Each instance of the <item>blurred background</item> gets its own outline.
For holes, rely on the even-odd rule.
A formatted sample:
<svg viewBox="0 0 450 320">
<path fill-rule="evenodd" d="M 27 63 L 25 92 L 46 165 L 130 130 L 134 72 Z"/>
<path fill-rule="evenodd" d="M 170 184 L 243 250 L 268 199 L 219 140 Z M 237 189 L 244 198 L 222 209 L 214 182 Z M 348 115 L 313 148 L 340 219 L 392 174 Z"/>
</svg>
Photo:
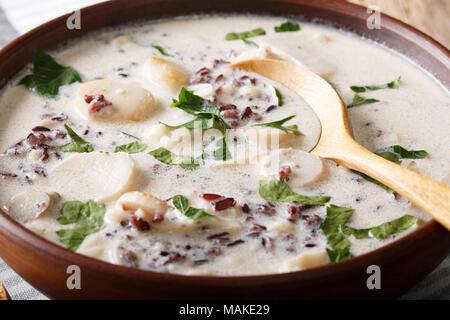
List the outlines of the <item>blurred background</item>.
<svg viewBox="0 0 450 320">
<path fill-rule="evenodd" d="M 43 23 L 58 16 L 92 4 L 102 2 L 107 0 L 0 0 L 0 49 L 6 44 L 18 36 Z M 436 39 L 448 48 L 450 47 L 450 0 L 348 0 L 350 2 L 366 6 L 375 5 L 379 7 L 382 12 L 399 19 L 415 27 Z M 404 295 L 401 299 L 450 299 L 450 256 L 442 264 L 425 279 Z M 0 259 L 0 278 L 9 292 L 13 299 L 47 299 L 42 294 L 33 288 L 21 278 Z"/>
<path fill-rule="evenodd" d="M 0 47 L 8 42 L 18 35 L 26 32 L 44 22 L 63 14 L 91 4 L 102 2 L 106 0 L 0 0 L 0 37 Z M 417 28 L 436 39 L 448 48 L 450 47 L 450 0 L 348 0 L 350 2 L 366 6 L 373 5 L 379 6 L 382 12 L 388 14 L 405 22 Z"/>
</svg>

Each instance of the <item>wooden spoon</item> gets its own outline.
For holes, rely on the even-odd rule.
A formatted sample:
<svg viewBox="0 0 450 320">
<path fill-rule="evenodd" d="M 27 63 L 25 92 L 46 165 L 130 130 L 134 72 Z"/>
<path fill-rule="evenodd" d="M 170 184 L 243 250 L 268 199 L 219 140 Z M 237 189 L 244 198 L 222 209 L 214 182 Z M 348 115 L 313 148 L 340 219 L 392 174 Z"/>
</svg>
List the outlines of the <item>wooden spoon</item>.
<svg viewBox="0 0 450 320">
<path fill-rule="evenodd" d="M 385 184 L 406 198 L 416 206 L 426 212 L 450 231 L 450 187 L 402 167 L 371 152 L 360 145 L 352 138 L 351 127 L 347 115 L 347 109 L 338 94 L 330 84 L 318 75 L 302 67 L 286 61 L 267 59 L 253 59 L 234 63 L 227 66 L 254 72 L 278 82 L 294 91 L 304 99 L 315 112 L 321 123 L 321 135 L 317 144 L 310 152 L 323 158 L 331 160 L 346 167 L 363 173 Z"/>
</svg>

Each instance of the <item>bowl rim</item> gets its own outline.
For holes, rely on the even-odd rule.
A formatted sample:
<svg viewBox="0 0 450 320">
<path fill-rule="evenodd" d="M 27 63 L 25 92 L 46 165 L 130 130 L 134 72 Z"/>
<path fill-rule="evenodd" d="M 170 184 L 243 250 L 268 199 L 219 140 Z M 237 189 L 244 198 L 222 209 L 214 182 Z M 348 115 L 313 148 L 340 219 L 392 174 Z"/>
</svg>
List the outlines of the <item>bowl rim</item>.
<svg viewBox="0 0 450 320">
<path fill-rule="evenodd" d="M 129 267 L 115 264 L 74 252 L 64 247 L 54 243 L 40 236 L 14 220 L 0 208 L 0 232 L 16 239 L 27 247 L 45 254 L 46 258 L 70 265 L 87 266 L 98 271 L 106 271 L 110 274 L 133 278 L 138 277 L 147 280 L 154 278 L 194 282 L 217 282 L 221 285 L 231 285 L 229 280 L 236 280 L 246 282 L 251 282 L 260 280 L 279 279 L 309 279 L 323 276 L 327 274 L 335 274 L 339 270 L 350 269 L 354 266 L 367 265 L 367 260 L 371 260 L 382 253 L 409 242 L 430 230 L 440 226 L 434 219 L 419 225 L 416 229 L 397 239 L 374 250 L 351 258 L 317 267 L 290 272 L 247 275 L 188 275 L 154 271 Z M 392 32 L 406 36 L 404 32 L 410 33 L 424 40 L 440 52 L 450 61 L 450 51 L 443 45 L 425 33 L 395 18 L 381 12 L 381 26 Z M 361 19 L 366 12 L 367 7 L 342 0 L 321 0 L 317 1 L 311 0 L 290 0 L 291 3 L 307 4 L 313 7 L 325 6 L 329 11 L 335 11 Z M 14 39 L 0 50 L 0 57 L 14 48 L 27 38 L 34 36 L 38 30 L 66 20 L 73 13 L 67 13 L 40 25 Z M 105 6 L 120 2 L 127 2 L 123 0 L 116 0 L 103 2 L 81 8 L 81 15 L 83 11 L 100 9 Z M 82 34 L 70 40 L 82 38 L 86 34 Z M 103 28 L 87 31 L 88 34 L 102 29 Z M 346 29 L 348 31 L 359 36 L 354 30 Z M 402 31 L 391 27 L 392 26 L 401 27 Z M 333 25 L 333 20 L 326 23 Z M 0 84 L 0 90 L 5 85 Z M 404 58 L 406 54 L 400 53 Z M 11 79 L 17 72 L 7 80 Z M 379 41 L 372 40 L 379 44 Z M 191 15 L 195 13 L 187 13 Z"/>
</svg>

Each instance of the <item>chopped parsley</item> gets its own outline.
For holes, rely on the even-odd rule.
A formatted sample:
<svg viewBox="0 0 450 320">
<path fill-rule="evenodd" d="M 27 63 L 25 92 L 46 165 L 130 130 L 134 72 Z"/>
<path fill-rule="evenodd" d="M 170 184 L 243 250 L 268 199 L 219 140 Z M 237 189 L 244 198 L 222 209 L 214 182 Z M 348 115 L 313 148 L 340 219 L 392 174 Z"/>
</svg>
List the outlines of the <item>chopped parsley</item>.
<svg viewBox="0 0 450 320">
<path fill-rule="evenodd" d="M 91 234 L 100 231 L 104 226 L 104 220 L 103 220 L 106 209 L 104 204 L 99 204 L 92 200 L 90 200 L 85 203 L 77 201 L 64 202 L 61 211 L 62 216 L 58 217 L 56 220 L 63 225 L 76 224 L 72 229 L 61 229 L 56 232 L 61 242 L 65 244 L 69 249 L 74 251 L 78 249 L 78 248 L 86 237 Z"/>
<path fill-rule="evenodd" d="M 275 26 L 274 28 L 275 32 L 289 32 L 302 30 L 299 24 L 288 21 L 284 23 L 283 23 L 279 26 Z"/>
<path fill-rule="evenodd" d="M 156 159 L 161 162 L 170 165 L 177 165 L 184 169 L 188 169 L 190 170 L 194 169 L 199 166 L 198 162 L 193 158 L 189 156 L 177 155 L 166 149 L 162 147 L 154 150 L 148 153 Z"/>
<path fill-rule="evenodd" d="M 279 180 L 259 180 L 259 194 L 263 199 L 271 201 L 284 202 L 296 202 L 301 204 L 308 205 L 322 206 L 332 198 L 328 196 L 307 196 L 298 194 L 291 190 L 291 189 L 286 182 Z"/>
<path fill-rule="evenodd" d="M 208 213 L 201 209 L 190 207 L 188 203 L 188 199 L 185 197 L 181 195 L 177 195 L 172 198 L 172 202 L 175 207 L 187 217 L 197 221 L 206 218 L 213 217 L 215 216 Z"/>
<path fill-rule="evenodd" d="M 347 108 L 350 108 L 358 106 L 380 102 L 381 101 L 377 99 L 369 98 L 367 99 L 357 94 L 355 94 L 353 100 L 351 104 L 347 105 Z"/>
<path fill-rule="evenodd" d="M 63 152 L 72 152 L 85 153 L 94 151 L 94 149 L 92 145 L 88 142 L 83 139 L 77 134 L 66 124 L 64 124 L 65 130 L 66 128 L 67 133 L 73 141 L 73 142 L 65 144 L 66 145 L 59 146 L 59 149 Z"/>
<path fill-rule="evenodd" d="M 350 242 L 346 237 L 352 235 L 357 239 L 370 239 L 368 238 L 384 239 L 394 234 L 404 231 L 421 222 L 419 218 L 409 215 L 405 215 L 399 218 L 371 228 L 362 229 L 358 229 L 346 226 L 346 224 L 351 217 L 355 210 L 350 208 L 341 207 L 331 204 L 326 209 L 326 217 L 324 221 L 320 226 L 320 229 L 326 237 L 328 246 L 327 251 L 331 262 L 337 262 L 352 257 L 350 250 Z"/>
<path fill-rule="evenodd" d="M 68 66 L 63 66 L 57 63 L 51 56 L 40 49 L 37 49 L 33 63 L 33 74 L 25 76 L 24 78 L 20 80 L 19 85 L 24 85 L 29 89 L 36 92 L 41 95 L 45 96 L 54 97 L 58 95 L 61 86 L 77 82 L 83 82 L 82 76 L 73 68 Z"/>
<path fill-rule="evenodd" d="M 166 52 L 161 46 L 155 45 L 150 45 L 154 48 L 159 51 L 162 55 L 170 57 L 174 57 L 173 56 Z"/>
<path fill-rule="evenodd" d="M 295 135 L 299 136 L 304 134 L 302 132 L 298 130 L 298 126 L 297 125 L 283 126 L 284 123 L 295 117 L 295 115 L 293 115 L 280 120 L 267 123 L 253 125 L 253 126 L 268 127 L 275 128 L 280 130 L 286 133 L 291 132 Z"/>
<path fill-rule="evenodd" d="M 401 77 L 399 77 L 394 80 L 388 83 L 380 85 L 359 86 L 351 86 L 350 89 L 356 93 L 360 93 L 368 91 L 372 91 L 384 89 L 396 89 L 400 87 L 400 81 Z"/>
<path fill-rule="evenodd" d="M 252 30 L 240 33 L 230 32 L 226 34 L 225 39 L 226 40 L 230 41 L 231 40 L 241 40 L 246 44 L 250 44 L 255 46 L 259 46 L 254 42 L 247 39 L 250 38 L 265 35 L 266 33 L 264 29 L 260 28 L 257 28 Z"/>
</svg>

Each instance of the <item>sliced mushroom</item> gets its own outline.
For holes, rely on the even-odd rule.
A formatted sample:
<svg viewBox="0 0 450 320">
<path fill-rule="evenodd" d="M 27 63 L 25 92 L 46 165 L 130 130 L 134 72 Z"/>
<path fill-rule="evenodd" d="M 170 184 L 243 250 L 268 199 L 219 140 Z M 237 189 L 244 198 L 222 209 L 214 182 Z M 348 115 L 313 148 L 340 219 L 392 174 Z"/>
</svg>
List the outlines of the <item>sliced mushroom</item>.
<svg viewBox="0 0 450 320">
<path fill-rule="evenodd" d="M 295 225 L 292 223 L 288 221 L 278 221 L 269 226 L 268 230 L 271 231 L 281 234 L 286 233 L 293 232 L 295 228 Z"/>
<path fill-rule="evenodd" d="M 187 71 L 177 64 L 162 58 L 156 57 L 150 57 L 148 65 L 149 66 L 150 78 L 154 83 L 174 93 L 178 92 L 181 88 L 189 83 L 189 75 Z"/>
<path fill-rule="evenodd" d="M 327 251 L 323 249 L 319 250 L 316 250 L 299 255 L 299 256 L 288 261 L 288 266 L 289 270 L 302 269 L 306 269 L 328 264 L 330 261 Z"/>
<path fill-rule="evenodd" d="M 142 139 L 149 145 L 149 148 L 153 148 L 160 145 L 160 139 L 169 134 L 170 130 L 166 125 L 159 123 L 154 125 L 146 127 L 142 135 Z"/>
<path fill-rule="evenodd" d="M 286 181 L 291 187 L 302 187 L 310 184 L 316 181 L 321 177 L 325 167 L 322 160 L 318 157 L 304 151 L 288 148 L 290 149 L 283 149 L 275 150 L 260 160 L 261 172 L 264 176 L 268 176 L 274 179 Z"/>
<path fill-rule="evenodd" d="M 83 201 L 91 199 L 98 201 L 108 201 L 116 198 L 133 188 L 136 176 L 135 171 L 136 171 L 134 162 L 130 155 L 122 152 L 111 154 L 93 152 L 91 153 L 82 153 L 73 155 L 68 158 L 55 167 L 49 175 L 48 181 L 48 185 L 52 185 L 63 197 Z"/>
<path fill-rule="evenodd" d="M 193 90 L 195 94 L 200 96 L 205 99 L 213 97 L 215 95 L 215 91 L 214 87 L 210 84 L 206 83 L 202 83 L 194 85 L 193 85 L 189 87 L 189 90 Z"/>
<path fill-rule="evenodd" d="M 170 150 L 175 153 L 180 155 L 184 155 L 196 157 L 202 154 L 203 139 L 202 130 L 190 130 L 185 127 L 181 128 L 170 130 L 166 136 L 161 137 L 159 141 L 159 145 L 165 148 Z"/>
<path fill-rule="evenodd" d="M 102 232 L 98 232 L 88 235 L 83 241 L 79 247 L 76 251 L 78 253 L 91 257 L 103 260 L 108 261 L 107 252 L 109 247 L 113 246 L 115 244 L 111 243 L 115 240 L 109 239 L 105 242 L 105 236 Z"/>
<path fill-rule="evenodd" d="M 223 216 L 215 215 L 209 203 L 205 201 L 190 201 L 189 205 L 206 211 L 215 216 L 196 221 L 186 216 L 175 208 L 169 206 L 165 201 L 144 192 L 133 191 L 123 194 L 117 201 L 114 207 L 108 210 L 105 215 L 105 222 L 118 224 L 122 221 L 130 219 L 131 214 L 135 214 L 150 224 L 153 231 L 173 233 L 180 232 L 189 232 L 198 230 L 204 228 L 220 230 L 224 230 L 231 232 L 242 230 L 242 225 L 239 220 L 239 217 L 233 216 L 232 210 L 225 210 Z M 158 217 L 158 221 L 154 220 Z"/>
<path fill-rule="evenodd" d="M 269 45 L 261 45 L 257 48 L 247 49 L 243 51 L 236 57 L 235 61 L 239 61 L 253 59 L 265 59 L 269 58 L 274 59 L 279 58 L 272 51 Z"/>
<path fill-rule="evenodd" d="M 116 202 L 116 208 L 120 208 L 124 211 L 132 212 L 136 212 L 139 210 L 142 219 L 148 221 L 152 221 L 156 215 L 164 216 L 168 209 L 169 209 L 169 205 L 164 201 L 158 198 L 146 193 L 137 191 L 129 192 L 122 195 Z"/>
<path fill-rule="evenodd" d="M 113 42 L 116 47 L 119 48 L 132 45 L 137 45 L 136 41 L 134 37 L 130 35 L 123 35 L 114 39 Z"/>
<path fill-rule="evenodd" d="M 19 222 L 24 223 L 38 218 L 47 212 L 52 205 L 53 200 L 56 196 L 56 194 L 50 194 L 45 192 L 32 189 L 16 195 L 9 200 L 6 204 L 6 209 L 8 214 L 14 219 Z"/>
<path fill-rule="evenodd" d="M 136 83 L 125 83 L 104 79 L 85 82 L 78 88 L 78 106 L 81 113 L 87 118 L 101 120 L 138 121 L 144 118 L 149 114 L 156 109 L 156 103 L 151 93 Z"/>
</svg>

